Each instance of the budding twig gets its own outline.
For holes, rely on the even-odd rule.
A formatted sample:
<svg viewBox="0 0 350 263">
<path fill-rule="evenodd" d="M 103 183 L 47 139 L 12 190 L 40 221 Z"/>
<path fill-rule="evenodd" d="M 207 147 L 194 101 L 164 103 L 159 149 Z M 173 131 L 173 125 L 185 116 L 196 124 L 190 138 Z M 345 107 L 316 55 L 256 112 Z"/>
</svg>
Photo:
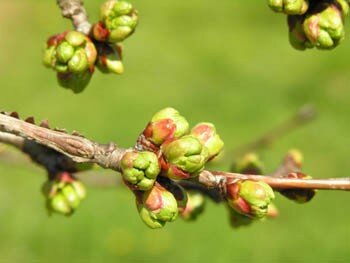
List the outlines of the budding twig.
<svg viewBox="0 0 350 263">
<path fill-rule="evenodd" d="M 57 3 L 61 10 L 62 16 L 71 20 L 72 20 L 73 25 L 76 30 L 87 35 L 90 31 L 92 26 L 89 22 L 87 13 L 83 5 L 83 1 L 81 0 L 57 0 Z"/>
<path fill-rule="evenodd" d="M 303 179 L 281 178 L 272 176 L 256 175 L 249 175 L 217 171 L 204 171 L 198 176 L 198 181 L 203 184 L 210 188 L 215 187 L 220 187 L 225 184 L 230 184 L 235 182 L 238 180 L 247 180 L 262 181 L 268 184 L 275 189 L 308 189 L 331 190 L 350 190 L 350 178 L 338 178 L 316 179 Z"/>
<path fill-rule="evenodd" d="M 37 144 L 45 146 L 69 157 L 73 162 L 82 163 L 95 163 L 104 168 L 108 168 L 113 170 L 120 171 L 120 160 L 126 150 L 119 148 L 114 144 L 102 145 L 85 138 L 75 135 L 71 135 L 63 132 L 52 130 L 34 125 L 7 115 L 0 114 L 0 142 L 8 143 L 14 145 L 22 141 L 20 138 L 27 140 L 36 142 Z M 229 184 L 239 180 L 251 180 L 262 181 L 268 184 L 273 188 L 278 189 L 288 189 L 292 188 L 330 190 L 350 190 L 350 178 L 320 179 L 296 179 L 276 177 L 277 176 L 249 175 L 216 171 L 203 171 L 199 176 L 197 182 L 209 188 L 220 188 L 225 183 Z"/>
</svg>

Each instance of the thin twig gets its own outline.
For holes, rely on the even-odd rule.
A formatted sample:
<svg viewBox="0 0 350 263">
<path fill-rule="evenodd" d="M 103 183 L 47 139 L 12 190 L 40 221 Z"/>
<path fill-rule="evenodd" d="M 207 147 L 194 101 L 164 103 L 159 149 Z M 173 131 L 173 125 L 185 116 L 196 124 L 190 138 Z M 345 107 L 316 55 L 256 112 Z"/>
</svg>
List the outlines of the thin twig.
<svg viewBox="0 0 350 263">
<path fill-rule="evenodd" d="M 220 187 L 224 184 L 229 184 L 237 182 L 237 180 L 247 180 L 262 181 L 268 184 L 275 189 L 308 189 L 331 190 L 350 190 L 350 178 L 338 178 L 316 179 L 304 179 L 282 178 L 272 176 L 256 175 L 248 175 L 236 173 L 232 173 L 219 171 L 204 171 L 198 176 L 198 181 L 203 184 L 210 188 L 215 187 Z"/>
<path fill-rule="evenodd" d="M 83 33 L 87 35 L 90 31 L 92 26 L 89 22 L 87 13 L 83 5 L 83 1 L 81 0 L 57 0 L 57 3 L 61 10 L 62 16 L 71 20 L 72 20 L 73 25 L 76 30 Z"/>
</svg>

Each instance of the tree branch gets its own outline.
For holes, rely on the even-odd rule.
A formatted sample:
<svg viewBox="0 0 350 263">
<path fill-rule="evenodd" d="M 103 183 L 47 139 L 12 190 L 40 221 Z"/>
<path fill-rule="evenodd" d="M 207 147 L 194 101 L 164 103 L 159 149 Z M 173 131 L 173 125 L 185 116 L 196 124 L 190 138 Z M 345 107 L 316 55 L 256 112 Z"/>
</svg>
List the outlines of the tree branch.
<svg viewBox="0 0 350 263">
<path fill-rule="evenodd" d="M 102 145 L 77 135 L 72 135 L 59 131 L 41 127 L 35 125 L 21 120 L 11 116 L 0 114 L 0 131 L 2 132 L 0 138 L 1 142 L 12 142 L 17 140 L 9 139 L 13 135 L 18 136 L 30 141 L 34 141 L 37 144 L 45 146 L 70 158 L 73 162 L 82 163 L 96 163 L 102 167 L 120 171 L 119 163 L 125 151 L 132 150 L 118 148 L 115 144 L 111 143 L 107 145 Z M 350 190 L 350 178 L 322 179 L 297 179 L 272 176 L 238 174 L 219 171 L 210 171 L 204 170 L 199 176 L 195 182 L 199 183 L 209 188 L 218 188 L 225 191 L 225 185 L 234 183 L 238 180 L 249 180 L 262 181 L 268 184 L 275 189 L 290 189 L 294 188 L 305 189 L 336 190 Z M 10 136 L 4 136 L 3 132 L 11 134 Z M 27 148 L 33 148 L 33 144 L 32 146 Z"/>
<path fill-rule="evenodd" d="M 90 31 L 92 26 L 88 21 L 88 16 L 86 11 L 83 5 L 83 1 L 81 0 L 57 0 L 57 3 L 61 10 L 62 16 L 71 20 L 72 20 L 73 25 L 76 30 L 83 33 L 87 35 Z"/>
<path fill-rule="evenodd" d="M 124 153 L 125 149 L 118 148 L 115 144 L 111 143 L 106 145 L 99 144 L 77 135 L 73 135 L 68 134 L 63 131 L 53 130 L 35 125 L 7 115 L 0 114 L 0 131 L 22 137 L 28 140 L 32 140 L 39 144 L 47 147 L 63 154 L 67 156 L 77 163 L 95 163 L 104 168 L 109 168 L 120 172 L 119 162 Z"/>
<path fill-rule="evenodd" d="M 338 178 L 316 179 L 299 179 L 279 177 L 259 175 L 247 175 L 243 174 L 233 173 L 218 171 L 209 171 L 205 170 L 199 175 L 198 180 L 201 184 L 205 185 L 210 188 L 217 187 L 221 187 L 226 184 L 230 184 L 234 183 L 239 180 L 247 180 L 262 181 L 268 184 L 275 189 L 307 189 L 330 190 L 350 190 L 350 178 Z"/>
</svg>

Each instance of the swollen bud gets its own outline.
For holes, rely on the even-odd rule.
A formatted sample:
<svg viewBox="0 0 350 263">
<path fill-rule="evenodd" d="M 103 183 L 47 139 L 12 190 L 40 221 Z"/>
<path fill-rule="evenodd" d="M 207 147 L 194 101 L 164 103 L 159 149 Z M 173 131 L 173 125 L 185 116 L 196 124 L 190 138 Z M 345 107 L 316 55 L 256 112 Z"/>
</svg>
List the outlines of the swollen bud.
<svg viewBox="0 0 350 263">
<path fill-rule="evenodd" d="M 274 11 L 283 13 L 291 15 L 300 15 L 305 13 L 308 9 L 309 5 L 309 1 L 307 0 L 269 0 L 268 3 L 269 7 Z"/>
<path fill-rule="evenodd" d="M 124 72 L 124 68 L 122 60 L 121 50 L 120 46 L 116 44 L 115 48 L 110 46 L 110 45 L 101 44 L 99 49 L 97 62 L 97 66 L 100 71 L 104 73 L 108 73 L 121 74 Z"/>
<path fill-rule="evenodd" d="M 279 193 L 283 195 L 285 197 L 298 203 L 302 204 L 311 201 L 311 199 L 315 196 L 316 192 L 316 190 L 312 189 L 282 189 L 284 190 L 279 190 Z M 298 172 L 295 172 L 288 174 L 287 178 L 296 179 L 306 179 L 304 180 L 312 179 L 312 177 L 308 175 Z"/>
<path fill-rule="evenodd" d="M 206 201 L 204 197 L 201 193 L 197 192 L 189 192 L 191 191 L 187 192 L 188 198 L 188 200 L 186 206 L 184 210 L 180 211 L 180 214 L 183 219 L 187 221 L 191 221 L 196 220 L 199 215 L 202 214 L 205 208 Z"/>
<path fill-rule="evenodd" d="M 260 181 L 256 181 L 247 180 L 243 181 L 239 181 L 233 184 L 227 184 L 227 200 L 229 205 L 239 213 L 248 216 L 252 218 L 262 218 L 266 216 L 268 211 L 268 207 L 275 196 L 273 191 L 271 187 L 267 184 Z"/>
<path fill-rule="evenodd" d="M 195 137 L 207 148 L 208 152 L 208 160 L 212 159 L 219 154 L 222 149 L 224 145 L 224 143 L 216 132 L 216 130 L 215 126 L 211 123 L 199 123 L 193 128 L 192 129 L 190 134 Z"/>
<path fill-rule="evenodd" d="M 47 42 L 47 46 L 44 52 L 43 61 L 44 65 L 53 69 L 57 72 L 57 77 L 59 84 L 65 88 L 71 89 L 76 93 L 81 92 L 86 87 L 89 82 L 94 69 L 97 53 L 95 46 L 88 37 L 81 33 L 76 31 L 70 31 L 50 37 Z"/>
<path fill-rule="evenodd" d="M 237 159 L 233 164 L 231 168 L 231 171 L 236 173 L 249 174 L 254 174 L 256 175 L 263 174 L 264 168 L 264 166 L 256 154 L 252 153 L 247 153 L 249 154 L 245 154 L 242 158 Z"/>
<path fill-rule="evenodd" d="M 205 163 L 208 158 L 208 152 L 207 148 L 203 146 L 199 140 L 195 137 L 191 135 L 187 135 L 180 138 L 166 142 L 161 146 L 161 150 L 163 154 L 165 163 L 164 168 L 168 177 L 174 179 L 188 179 L 186 178 L 197 176 L 204 168 Z"/>
<path fill-rule="evenodd" d="M 95 39 L 99 41 L 107 41 L 111 43 L 122 42 L 134 32 L 136 27 L 138 23 L 138 17 L 137 12 L 130 3 L 124 1 L 110 0 L 102 4 L 101 11 L 101 22 L 94 25 L 92 30 L 92 34 Z"/>
<path fill-rule="evenodd" d="M 181 137 L 189 132 L 189 125 L 187 121 L 184 117 L 180 115 L 178 111 L 172 108 L 165 108 L 154 115 L 149 123 L 143 132 L 143 135 L 150 141 L 157 146 L 159 146 L 167 140 L 174 139 Z"/>
<path fill-rule="evenodd" d="M 126 152 L 123 156 L 121 160 L 121 164 L 122 176 L 125 181 L 136 190 L 148 190 L 152 188 L 158 175 L 160 171 L 160 167 L 158 163 L 158 158 L 154 153 L 150 152 L 139 152 L 134 151 L 130 152 Z"/>
<path fill-rule="evenodd" d="M 153 188 L 145 192 L 137 192 L 137 196 L 136 201 L 138 210 L 141 218 L 144 223 L 149 227 L 153 229 L 162 227 L 168 222 L 174 221 L 176 218 L 178 213 L 178 209 L 177 202 L 173 195 L 163 187 L 160 184 L 156 183 Z"/>
<path fill-rule="evenodd" d="M 86 196 L 86 192 L 84 187 L 82 183 L 75 179 L 72 175 L 67 172 L 63 172 L 58 175 L 56 179 L 45 182 L 42 187 L 42 191 L 46 199 L 46 206 L 50 214 L 53 212 L 59 213 L 65 215 L 70 215 L 77 209 L 81 202 Z"/>
<path fill-rule="evenodd" d="M 347 11 L 342 12 L 342 7 L 335 2 L 337 1 L 319 1 L 315 9 L 307 15 L 303 23 L 303 29 L 307 37 L 312 44 L 319 49 L 331 49 L 335 47 L 343 40 L 345 35 L 344 24 L 344 15 Z"/>
</svg>

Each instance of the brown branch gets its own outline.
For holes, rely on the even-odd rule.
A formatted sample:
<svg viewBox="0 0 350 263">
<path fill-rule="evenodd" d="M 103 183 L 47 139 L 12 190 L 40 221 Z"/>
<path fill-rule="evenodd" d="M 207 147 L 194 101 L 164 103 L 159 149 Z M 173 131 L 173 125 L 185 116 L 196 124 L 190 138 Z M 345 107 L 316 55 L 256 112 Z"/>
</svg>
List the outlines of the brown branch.
<svg viewBox="0 0 350 263">
<path fill-rule="evenodd" d="M 83 33 L 87 35 L 90 31 L 92 26 L 88 21 L 88 16 L 86 11 L 83 5 L 83 1 L 81 0 L 57 0 L 57 3 L 61 10 L 62 16 L 71 20 L 72 20 L 73 25 L 76 30 Z"/>
<path fill-rule="evenodd" d="M 308 189 L 331 190 L 350 190 L 350 178 L 338 178 L 316 179 L 303 179 L 283 178 L 271 176 L 257 175 L 249 175 L 217 171 L 209 171 L 205 170 L 200 174 L 198 178 L 198 182 L 205 185 L 210 188 L 220 188 L 226 184 L 230 184 L 234 183 L 238 180 L 247 180 L 262 181 L 268 184 L 275 189 Z"/>
<path fill-rule="evenodd" d="M 83 137 L 75 135 L 71 135 L 63 132 L 40 127 L 13 117 L 2 114 L 0 114 L 0 131 L 22 137 L 28 140 L 32 140 L 39 144 L 43 145 L 67 156 L 72 159 L 72 161 L 79 163 L 95 163 L 105 168 L 109 168 L 118 171 L 120 170 L 119 166 L 119 162 L 125 150 L 117 147 L 115 144 L 111 143 L 107 145 L 98 144 Z"/>
<path fill-rule="evenodd" d="M 26 139 L 47 147 L 65 155 L 75 162 L 83 162 L 96 163 L 102 167 L 120 171 L 119 162 L 126 150 L 118 148 L 115 144 L 111 143 L 107 145 L 102 145 L 82 137 L 61 132 L 37 126 L 4 114 L 0 114 L 0 131 L 22 137 Z M 303 189 L 338 190 L 350 190 L 350 178 L 324 179 L 304 179 L 282 178 L 273 176 L 253 175 L 249 175 L 216 171 L 203 171 L 198 177 L 197 182 L 209 188 L 222 188 L 224 185 L 233 183 L 239 180 L 248 180 L 263 181 L 270 185 L 273 189 L 291 189 L 296 188 Z"/>
</svg>

